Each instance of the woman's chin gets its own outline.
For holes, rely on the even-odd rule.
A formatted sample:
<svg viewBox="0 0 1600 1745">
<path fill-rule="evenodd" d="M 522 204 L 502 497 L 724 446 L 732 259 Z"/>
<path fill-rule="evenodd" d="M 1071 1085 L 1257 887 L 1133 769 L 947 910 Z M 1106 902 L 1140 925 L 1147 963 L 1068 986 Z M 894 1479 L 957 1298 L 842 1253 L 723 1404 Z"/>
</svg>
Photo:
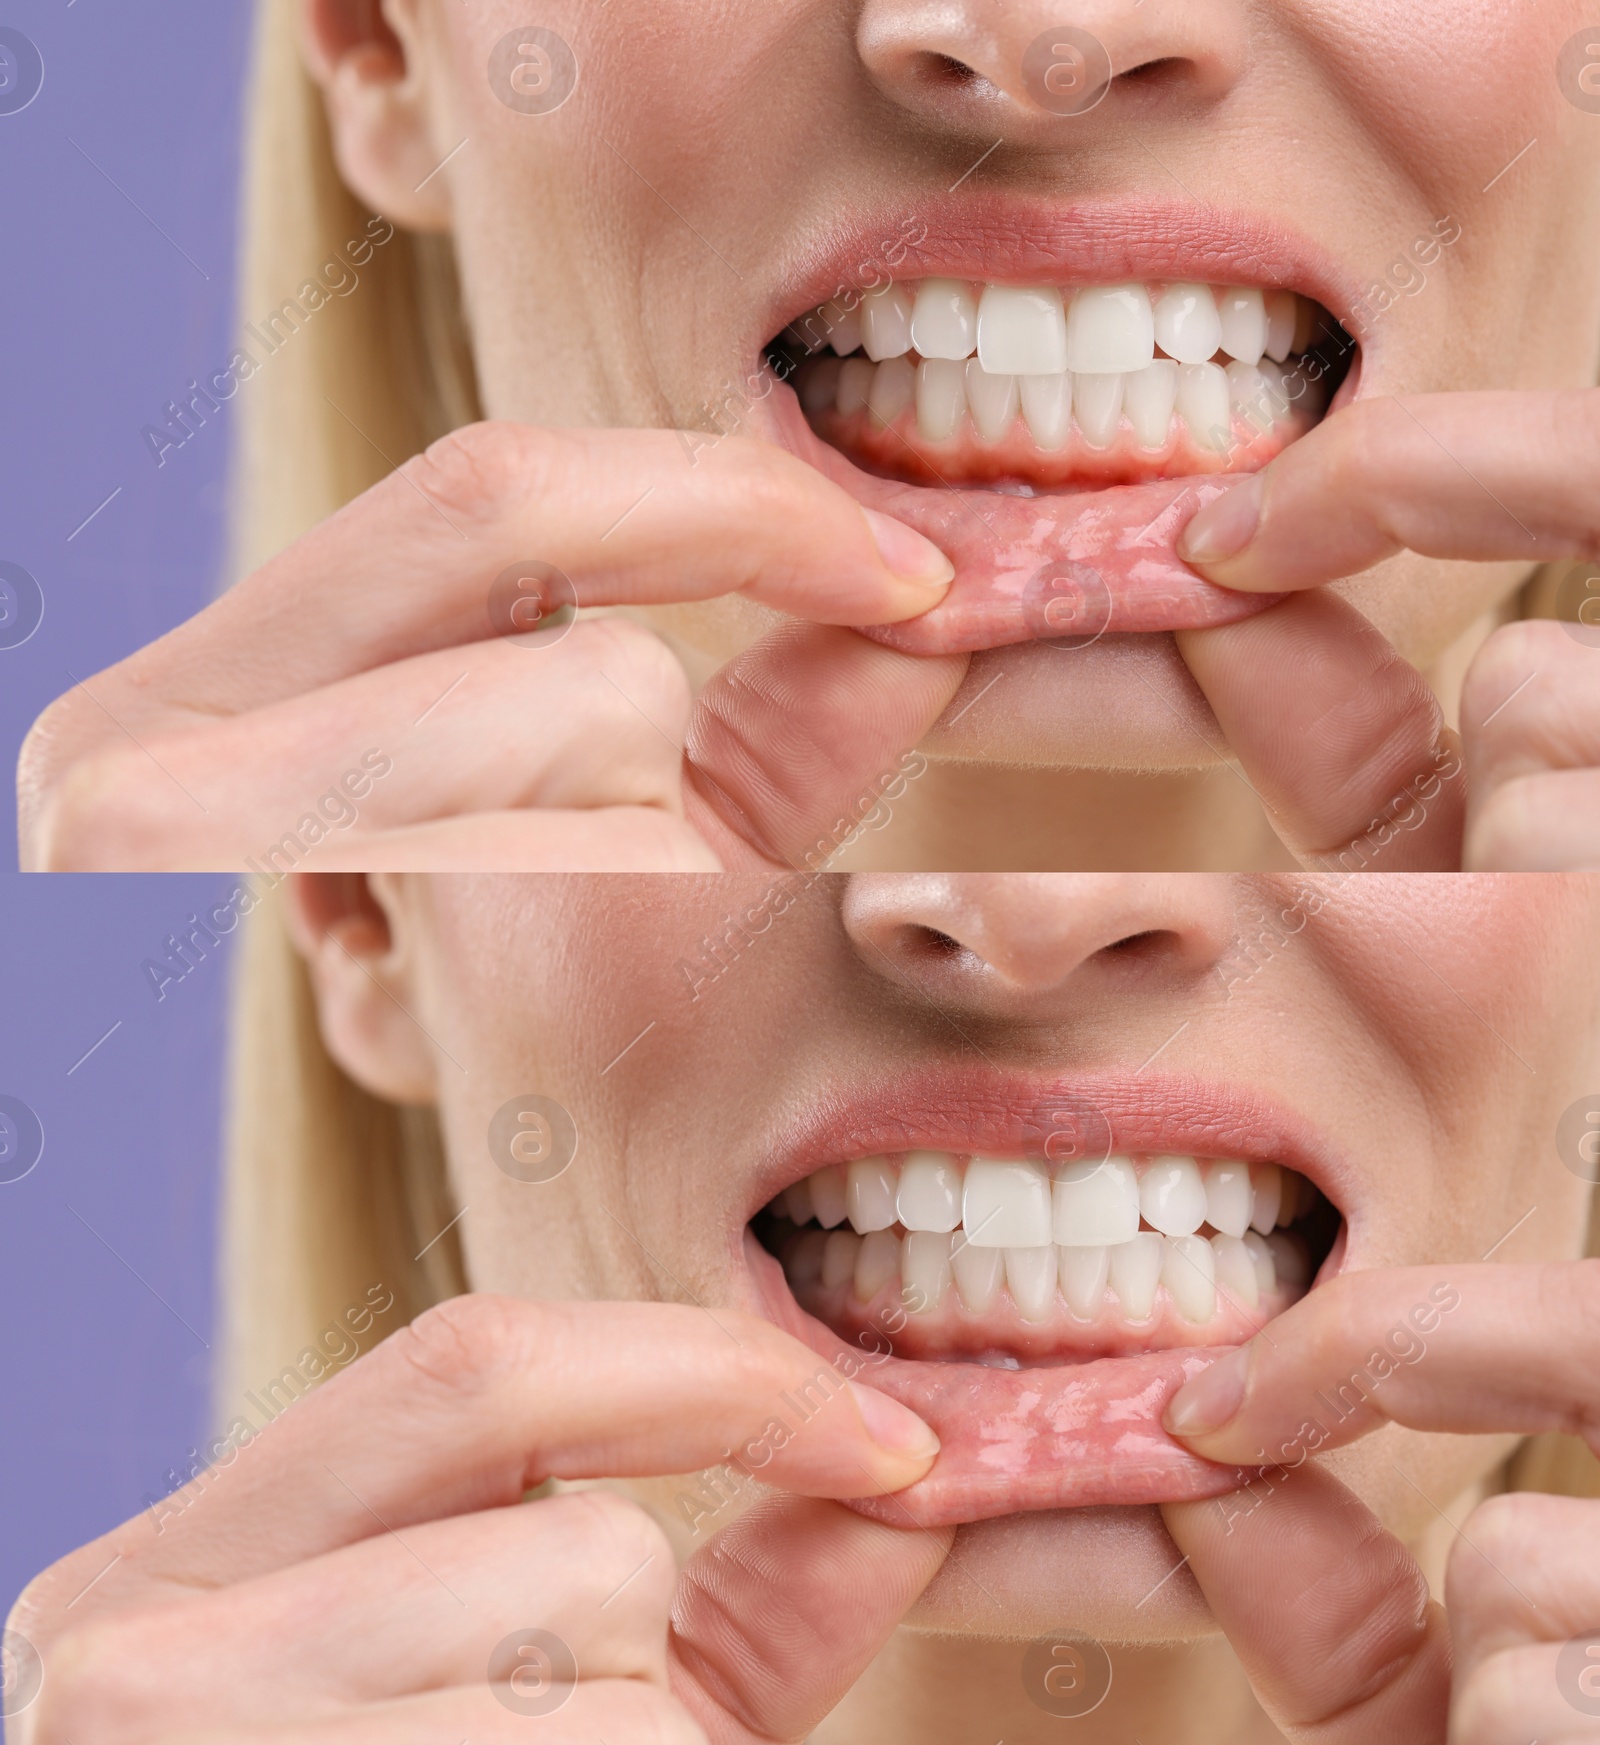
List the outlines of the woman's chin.
<svg viewBox="0 0 1600 1745">
<path fill-rule="evenodd" d="M 960 1526 L 950 1555 L 904 1621 L 907 1628 L 933 1634 L 1015 1640 L 1061 1634 L 1125 1643 L 1173 1642 L 1216 1634 L 1216 1623 L 1154 1506 L 1108 1506 L 1044 1511 L 1007 1516 Z"/>
<path fill-rule="evenodd" d="M 1038 640 L 975 653 L 962 685 L 922 747 L 932 757 L 1018 766 L 1113 771 L 1187 771 L 1219 764 L 1227 756 L 1221 729 L 1169 634 L 1123 633 L 1105 635 L 1083 647 Z"/>
</svg>

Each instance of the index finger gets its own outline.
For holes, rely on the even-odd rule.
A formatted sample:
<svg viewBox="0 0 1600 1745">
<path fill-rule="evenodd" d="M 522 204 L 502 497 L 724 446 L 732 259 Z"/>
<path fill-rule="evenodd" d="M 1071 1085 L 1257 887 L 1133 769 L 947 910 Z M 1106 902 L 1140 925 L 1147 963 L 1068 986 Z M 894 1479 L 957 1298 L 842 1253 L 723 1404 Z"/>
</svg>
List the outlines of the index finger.
<svg viewBox="0 0 1600 1745">
<path fill-rule="evenodd" d="M 1534 1266 L 1487 1264 L 1384 1270 L 1343 1275 L 1319 1286 L 1271 1323 L 1271 1329 L 1218 1361 L 1174 1395 L 1163 1422 L 1169 1432 L 1205 1458 L 1228 1464 L 1298 1466 L 1309 1455 L 1350 1442 L 1389 1421 L 1429 1432 L 1533 1434 L 1554 1429 L 1584 1435 L 1600 1453 L 1600 1259 Z"/>
<path fill-rule="evenodd" d="M 283 1413 L 206 1484 L 206 1475 L 163 1507 L 153 1537 L 142 1517 L 110 1537 L 140 1574 L 230 1584 L 408 1524 L 515 1503 L 545 1478 L 597 1478 L 692 1473 L 717 1465 L 803 1495 L 841 1499 L 898 1490 L 928 1471 L 938 1440 L 916 1414 L 862 1385 L 768 1322 L 745 1314 L 666 1304 L 537 1302 L 478 1294 L 452 1299 L 431 1310 Z"/>
<path fill-rule="evenodd" d="M 736 437 L 695 450 L 678 431 L 545 430 L 500 422 L 463 428 L 440 440 L 272 559 L 203 612 L 127 662 L 143 689 L 168 677 L 177 702 L 213 713 L 235 714 L 419 653 L 527 628 L 532 603 L 543 613 L 560 608 L 693 602 L 735 592 L 806 619 L 836 624 L 879 624 L 916 616 L 942 599 L 954 570 L 937 548 L 904 524 L 864 508 L 814 469 L 774 446 Z M 498 582 L 513 589 L 503 604 L 523 615 L 498 621 L 490 592 Z"/>
<path fill-rule="evenodd" d="M 1592 556 L 1600 542 L 1600 513 L 1591 484 L 1600 465 L 1600 389 L 1550 393 L 1500 392 L 1442 394 L 1358 401 L 1327 418 L 1266 467 L 1196 514 L 1178 542 L 1178 554 L 1215 584 L 1242 591 L 1286 592 L 1354 575 L 1405 549 L 1438 559 L 1547 561 Z"/>
</svg>

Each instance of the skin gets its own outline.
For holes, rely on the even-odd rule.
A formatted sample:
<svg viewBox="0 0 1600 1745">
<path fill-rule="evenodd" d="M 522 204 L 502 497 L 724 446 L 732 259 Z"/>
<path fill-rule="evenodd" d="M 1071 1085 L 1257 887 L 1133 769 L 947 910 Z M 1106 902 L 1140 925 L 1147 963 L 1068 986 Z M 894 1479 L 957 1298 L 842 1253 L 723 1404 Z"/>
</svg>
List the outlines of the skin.
<svg viewBox="0 0 1600 1745">
<path fill-rule="evenodd" d="M 29 1745 L 73 1738 L 224 1737 L 270 1682 L 274 1740 L 363 1740 L 398 1717 L 498 1738 L 480 1672 L 531 1578 L 550 1583 L 552 1629 L 578 1632 L 597 1669 L 635 1682 L 588 1691 L 568 1738 L 612 1737 L 620 1703 L 679 1704 L 710 1739 L 1047 1739 L 1060 1727 L 1024 1697 L 1017 1641 L 1069 1632 L 1111 1642 L 1118 1680 L 1081 1737 L 1220 1740 L 1444 1738 L 1452 1700 L 1457 1745 L 1512 1745 L 1500 1718 L 1550 1691 L 1545 1645 L 1589 1623 L 1596 1506 L 1499 1497 L 1465 1518 L 1519 1433 L 1591 1425 L 1596 1262 L 1579 1262 L 1588 1190 L 1548 1143 L 1561 1112 L 1593 1085 L 1600 1048 L 1593 956 L 1600 892 L 1588 879 L 1303 880 L 860 876 L 817 883 L 692 1001 L 681 966 L 768 882 L 326 878 L 297 881 L 291 911 L 333 1057 L 377 1095 L 438 1106 L 474 1291 L 351 1366 L 238 1459 L 237 1478 L 154 1533 L 147 1514 L 46 1572 L 13 1621 L 60 1669 Z M 1000 1067 L 1131 1068 L 1163 1046 L 1163 1066 L 1282 1099 L 1347 1169 L 1348 1276 L 1315 1289 L 1247 1348 L 1250 1390 L 1232 1427 L 1205 1376 L 1173 1400 L 1167 1421 L 1201 1452 L 1255 1464 L 1264 1450 L 1295 1469 L 1266 1487 L 1203 1504 L 1012 1517 L 933 1535 L 881 1527 L 831 1503 L 771 1502 L 686 1523 L 682 1480 L 611 1482 L 649 1512 L 549 1518 L 550 1502 L 484 1520 L 544 1473 L 612 1480 L 709 1466 L 812 1356 L 756 1320 L 740 1241 L 754 1181 L 796 1101 L 982 1052 Z M 770 1473 L 781 1488 L 824 1499 L 910 1481 L 927 1467 L 903 1413 L 866 1449 L 858 1420 L 833 1405 Z M 1461 1298 L 1420 1356 L 1305 1462 L 1289 1450 L 1297 1425 L 1440 1282 Z M 483 1137 L 494 1110 L 533 1083 L 572 1112 L 581 1140 L 573 1166 L 542 1186 L 512 1180 L 491 1163 Z M 427 1666 L 306 1649 L 335 1611 L 376 1629 L 401 1572 L 404 1626 L 444 1638 Z M 373 1522 L 380 1517 L 485 1604 L 468 1622 Z M 598 1600 L 650 1554 L 662 1568 L 615 1627 L 595 1635 Z M 1263 953 L 1262 921 L 1300 904 L 1307 924 Z M 126 1560 L 71 1617 L 65 1606 L 113 1550 Z M 1551 1598 L 1537 1618 L 1493 1566 Z M 1434 1582 L 1462 1657 L 1453 1684 Z M 804 1667 L 774 1648 L 798 1631 Z M 664 1532 L 686 1568 L 674 1590 Z M 929 953 L 930 930 L 961 949 Z"/>
<path fill-rule="evenodd" d="M 846 694 L 890 697 L 895 739 L 858 745 L 857 762 L 880 770 L 918 740 L 937 760 L 847 865 L 1243 866 L 1567 867 L 1600 865 L 1598 650 L 1547 624 L 1488 630 L 1530 564 L 1600 554 L 1592 491 L 1600 312 L 1600 129 L 1562 97 L 1554 72 L 1560 47 L 1586 20 L 1581 0 L 1507 11 L 1490 0 L 1268 5 L 1259 0 L 1093 0 L 1074 15 L 1105 44 L 1120 75 L 1103 103 L 1068 123 L 1033 106 L 1020 79 L 1021 52 L 1055 17 L 1046 1 L 757 5 L 684 12 L 666 35 L 625 6 L 554 5 L 541 16 L 573 46 L 582 71 L 571 101 L 546 117 L 508 110 L 483 76 L 493 44 L 524 21 L 510 0 L 303 0 L 305 58 L 323 90 L 342 174 L 378 210 L 455 240 L 489 415 L 549 431 L 564 490 L 503 424 L 407 467 L 405 477 L 467 536 L 442 567 L 468 565 L 481 596 L 505 557 L 473 479 L 511 476 L 545 558 L 572 548 L 544 531 L 553 513 L 581 526 L 573 572 L 587 601 L 645 608 L 698 692 L 736 656 L 785 671 L 775 613 L 828 618 L 814 597 L 721 574 L 726 540 L 746 537 L 737 494 L 705 482 L 761 463 L 731 456 L 783 436 L 783 389 L 737 413 L 733 436 L 640 457 L 615 427 L 698 427 L 805 302 L 796 286 L 845 218 L 894 234 L 907 213 L 942 210 L 952 183 L 998 138 L 955 200 L 1174 198 L 1297 223 L 1348 296 L 1362 351 L 1359 400 L 1273 466 L 1299 481 L 1258 589 L 1293 573 L 1320 591 L 1234 627 L 1061 651 L 1030 645 L 935 663 L 882 661 L 865 683 L 843 636 L 824 651 Z M 415 741 L 375 815 L 322 852 L 323 865 L 736 866 L 743 849 L 696 819 L 697 753 L 619 798 L 602 778 L 545 802 L 536 749 L 510 774 L 483 749 L 527 719 L 527 694 L 622 763 L 651 762 L 652 723 L 676 745 L 693 714 L 682 685 L 639 654 L 608 690 L 573 636 L 534 674 L 498 663 L 484 618 L 442 612 L 333 675 L 304 645 L 277 589 L 256 588 L 253 609 L 216 609 L 53 705 L 25 749 L 20 785 L 26 865 L 229 865 L 273 839 L 339 769 L 311 752 L 342 708 L 399 725 L 430 682 L 469 674 L 459 728 Z M 632 540 L 671 540 L 684 497 L 707 502 L 696 560 L 649 590 L 619 587 L 598 542 L 626 510 Z M 373 597 L 361 574 L 327 570 L 315 535 L 270 567 L 362 619 Z M 792 706 L 774 780 L 809 792 L 841 732 Z M 267 696 L 195 676 L 197 644 L 225 671 L 262 639 L 288 648 Z M 775 489 L 761 503 L 804 558 L 827 565 L 834 547 L 806 526 L 813 494 Z M 1426 271 L 1391 267 L 1445 215 L 1462 234 Z M 406 557 L 381 486 L 369 509 L 385 573 Z M 691 822 L 598 816 L 621 803 Z M 905 601 L 876 604 L 857 623 L 909 616 Z M 1231 752 L 1245 782 L 1215 767 Z"/>
</svg>

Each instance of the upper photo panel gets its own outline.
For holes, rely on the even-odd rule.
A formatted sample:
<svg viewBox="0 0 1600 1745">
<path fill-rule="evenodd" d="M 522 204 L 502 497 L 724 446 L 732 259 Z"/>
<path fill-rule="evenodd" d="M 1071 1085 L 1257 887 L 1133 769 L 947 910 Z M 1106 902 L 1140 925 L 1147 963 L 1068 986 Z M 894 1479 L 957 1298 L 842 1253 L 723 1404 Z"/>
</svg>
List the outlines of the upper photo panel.
<svg viewBox="0 0 1600 1745">
<path fill-rule="evenodd" d="M 1600 866 L 1600 7 L 1580 0 L 382 0 L 262 0 L 231 15 L 161 0 L 137 28 L 28 3 L 0 29 L 0 157 L 21 193 L 6 222 L 12 258 L 58 262 L 16 291 L 36 344 L 9 405 L 0 608 L 0 697 L 17 766 L 17 855 L 24 869 L 433 870 L 1562 869 Z"/>
</svg>

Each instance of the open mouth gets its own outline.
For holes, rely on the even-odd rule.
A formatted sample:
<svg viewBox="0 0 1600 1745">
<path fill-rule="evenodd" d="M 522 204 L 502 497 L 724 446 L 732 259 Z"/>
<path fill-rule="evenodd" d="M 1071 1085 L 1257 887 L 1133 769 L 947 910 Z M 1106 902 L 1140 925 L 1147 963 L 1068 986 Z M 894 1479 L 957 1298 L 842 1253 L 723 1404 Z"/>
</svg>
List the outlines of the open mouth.
<svg viewBox="0 0 1600 1745">
<path fill-rule="evenodd" d="M 1243 1342 L 1344 1263 L 1345 1220 L 1323 1189 L 1266 1144 L 1221 1152 L 1216 1140 L 1168 1150 L 1148 1117 L 1111 1121 L 1114 1149 L 1086 1158 L 1075 1140 L 1064 1162 L 1054 1142 L 975 1132 L 965 1147 L 944 1127 L 939 1141 L 884 1150 L 843 1144 L 832 1160 L 792 1175 L 750 1221 L 744 1246 L 768 1314 L 834 1362 L 848 1351 L 869 1383 L 917 1410 L 940 1434 L 943 1450 L 930 1476 L 900 1495 L 854 1505 L 887 1520 L 933 1525 L 1071 1505 L 1147 1503 L 1218 1494 L 1238 1487 L 1245 1475 L 1198 1459 L 1166 1436 L 1159 1421 L 1169 1397 L 1220 1350 Z"/>
<path fill-rule="evenodd" d="M 909 482 L 978 485 L 1025 495 L 1256 470 L 1321 419 L 1350 355 L 1334 319 L 1321 305 L 1290 290 L 1188 283 L 1085 286 L 1072 290 L 929 278 L 822 305 L 793 324 L 767 353 L 778 373 L 792 375 L 803 408 L 818 434 L 869 472 Z"/>
<path fill-rule="evenodd" d="M 1341 279 L 1307 242 L 1284 238 L 1247 219 L 1187 209 L 1092 207 L 1055 211 L 999 204 L 940 215 L 939 240 L 899 251 L 902 265 L 839 285 L 830 297 L 771 311 L 784 322 L 762 351 L 769 374 L 788 386 L 767 396 L 763 421 L 770 434 L 871 507 L 906 521 L 946 551 L 957 572 L 945 601 L 919 619 L 864 632 L 908 653 L 943 654 L 1038 640 L 1076 649 L 1107 635 L 1205 628 L 1267 610 L 1279 596 L 1228 593 L 1178 560 L 1175 541 L 1190 518 L 1240 476 L 1260 469 L 1359 390 L 1362 351 L 1335 312 Z"/>
</svg>

